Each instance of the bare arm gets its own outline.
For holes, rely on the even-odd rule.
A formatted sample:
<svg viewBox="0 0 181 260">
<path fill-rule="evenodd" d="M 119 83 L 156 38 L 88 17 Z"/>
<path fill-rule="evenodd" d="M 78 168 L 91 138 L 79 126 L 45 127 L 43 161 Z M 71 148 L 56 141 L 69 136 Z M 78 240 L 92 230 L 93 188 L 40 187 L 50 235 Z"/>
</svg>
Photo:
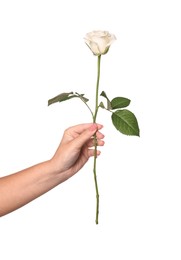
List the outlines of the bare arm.
<svg viewBox="0 0 181 260">
<path fill-rule="evenodd" d="M 98 131 L 103 127 L 98 124 L 83 124 L 72 127 L 68 128 L 64 133 L 62 140 L 53 158 L 47 161 L 40 163 L 29 168 L 23 170 L 19 172 L 0 178 L 0 216 L 5 215 L 19 208 L 40 196 L 66 180 L 72 176 L 82 168 L 89 158 L 94 155 L 94 149 L 90 149 L 93 145 L 93 136 L 96 131 L 98 145 L 100 146 L 105 145 L 101 138 L 105 137 Z M 97 151 L 98 156 L 101 151 Z"/>
</svg>

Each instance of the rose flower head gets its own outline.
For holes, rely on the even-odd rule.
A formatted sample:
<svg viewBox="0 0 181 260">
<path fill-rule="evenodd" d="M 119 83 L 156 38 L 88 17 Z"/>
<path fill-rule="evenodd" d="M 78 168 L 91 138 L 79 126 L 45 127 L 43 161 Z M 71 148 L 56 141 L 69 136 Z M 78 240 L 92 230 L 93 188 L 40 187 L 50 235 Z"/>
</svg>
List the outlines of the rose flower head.
<svg viewBox="0 0 181 260">
<path fill-rule="evenodd" d="M 93 54 L 97 56 L 102 55 L 107 53 L 111 45 L 116 39 L 115 35 L 111 34 L 107 31 L 103 31 L 97 30 L 99 31 L 94 31 L 87 33 L 85 37 L 84 38 L 85 42 L 90 49 L 93 53 Z"/>
</svg>

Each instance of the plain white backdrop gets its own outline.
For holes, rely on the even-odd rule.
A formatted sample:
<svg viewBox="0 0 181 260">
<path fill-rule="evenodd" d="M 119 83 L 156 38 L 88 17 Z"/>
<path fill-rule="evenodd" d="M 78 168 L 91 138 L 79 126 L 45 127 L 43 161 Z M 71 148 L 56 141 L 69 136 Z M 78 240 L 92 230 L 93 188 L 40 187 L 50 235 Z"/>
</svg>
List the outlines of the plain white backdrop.
<svg viewBox="0 0 181 260">
<path fill-rule="evenodd" d="M 92 158 L 78 174 L 68 181 L 22 208 L 0 219 L 0 256 L 2 260 L 58 259 L 69 260 L 75 259 L 84 260 L 100 259 L 129 260 L 137 259 L 142 260 L 181 259 L 181 171 L 180 162 L 181 130 L 180 117 L 181 107 L 180 103 L 181 71 L 181 14 L 180 1 L 175 0 L 129 1 L 101 1 L 70 0 L 66 1 L 44 0 L 18 1 L 0 0 L 0 176 L 6 175 L 51 158 L 59 143 L 64 130 L 71 125 L 92 121 L 89 112 L 81 101 L 76 99 L 47 107 L 47 101 L 61 92 L 74 91 L 85 94 L 90 100 L 90 105 L 94 106 L 97 61 L 85 44 L 83 38 L 86 33 L 93 30 L 106 30 L 116 35 L 117 41 L 112 45 L 108 54 L 102 57 L 100 87 L 100 91 L 104 90 L 111 99 L 116 96 L 122 96 L 131 99 L 130 110 L 134 112 L 140 125 L 141 138 L 122 136 L 112 125 L 108 111 L 99 110 L 98 121 L 104 125 L 105 145 L 97 163 L 97 169 L 100 197 L 100 224 L 95 226 L 95 193 L 92 169 L 93 165 Z"/>
</svg>

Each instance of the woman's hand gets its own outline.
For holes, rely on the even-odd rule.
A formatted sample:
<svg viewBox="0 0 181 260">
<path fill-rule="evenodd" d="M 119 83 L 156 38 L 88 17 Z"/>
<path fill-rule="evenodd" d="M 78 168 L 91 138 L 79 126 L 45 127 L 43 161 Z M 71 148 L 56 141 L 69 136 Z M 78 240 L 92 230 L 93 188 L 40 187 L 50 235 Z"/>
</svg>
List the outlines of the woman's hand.
<svg viewBox="0 0 181 260">
<path fill-rule="evenodd" d="M 82 124 L 68 128 L 64 133 L 62 140 L 53 158 L 49 160 L 30 167 L 13 174 L 6 176 L 0 178 L 0 216 L 5 215 L 23 206 L 55 187 L 69 178 L 82 168 L 89 158 L 89 157 L 94 155 L 94 149 L 90 148 L 94 146 L 94 141 L 93 137 L 96 132 L 97 144 L 99 146 L 105 145 L 102 139 L 104 135 L 98 131 L 102 128 L 102 125 L 89 123 L 91 124 Z M 97 151 L 97 155 L 99 155 L 101 151 Z"/>
<path fill-rule="evenodd" d="M 91 148 L 94 147 L 94 134 L 96 133 L 97 142 L 97 146 L 101 146 L 105 145 L 103 140 L 104 136 L 99 130 L 104 126 L 94 123 L 88 123 L 86 124 L 82 124 L 71 127 L 65 130 L 62 140 L 55 154 L 51 160 L 52 165 L 57 173 L 63 173 L 65 179 L 69 178 L 81 169 L 91 156 L 94 156 L 94 149 Z M 97 150 L 97 155 L 99 155 L 101 151 Z"/>
</svg>

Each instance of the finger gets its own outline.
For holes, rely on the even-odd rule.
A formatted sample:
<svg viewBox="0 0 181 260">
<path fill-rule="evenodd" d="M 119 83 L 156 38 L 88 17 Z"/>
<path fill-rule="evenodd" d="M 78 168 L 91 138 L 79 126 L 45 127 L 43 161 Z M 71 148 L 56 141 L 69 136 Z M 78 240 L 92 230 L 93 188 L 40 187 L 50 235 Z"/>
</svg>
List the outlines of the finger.
<svg viewBox="0 0 181 260">
<path fill-rule="evenodd" d="M 74 146 L 79 149 L 82 148 L 82 147 L 95 133 L 98 129 L 98 128 L 97 124 L 91 124 L 90 127 L 83 132 L 76 138 L 73 141 Z"/>
<path fill-rule="evenodd" d="M 81 124 L 74 126 L 71 127 L 66 130 L 67 132 L 71 133 L 73 132 L 79 134 L 83 133 L 84 131 L 88 129 L 92 126 L 95 125 L 97 126 L 97 130 L 98 130 L 102 129 L 103 125 L 95 123 L 84 123 L 86 124 Z"/>
<path fill-rule="evenodd" d="M 87 145 L 88 147 L 92 147 L 95 146 L 96 143 L 97 146 L 104 146 L 105 142 L 102 140 L 97 139 L 95 144 L 95 141 L 96 140 L 92 139 L 88 141 Z"/>
<path fill-rule="evenodd" d="M 89 149 L 88 152 L 88 156 L 91 157 L 95 155 L 95 151 L 94 149 Z M 97 150 L 97 154 L 96 154 L 98 157 L 101 153 L 101 151 Z"/>
<path fill-rule="evenodd" d="M 99 139 L 103 139 L 105 137 L 101 132 L 97 131 L 96 134 L 96 138 Z"/>
<path fill-rule="evenodd" d="M 96 128 L 95 132 L 99 130 L 103 127 L 101 124 L 85 123 L 87 124 L 81 124 L 67 128 L 64 133 L 63 137 L 61 141 L 61 143 L 66 143 L 75 139 L 81 134 L 85 131 L 87 131 L 89 128 L 94 127 L 92 128 L 97 127 L 97 130 Z"/>
</svg>

